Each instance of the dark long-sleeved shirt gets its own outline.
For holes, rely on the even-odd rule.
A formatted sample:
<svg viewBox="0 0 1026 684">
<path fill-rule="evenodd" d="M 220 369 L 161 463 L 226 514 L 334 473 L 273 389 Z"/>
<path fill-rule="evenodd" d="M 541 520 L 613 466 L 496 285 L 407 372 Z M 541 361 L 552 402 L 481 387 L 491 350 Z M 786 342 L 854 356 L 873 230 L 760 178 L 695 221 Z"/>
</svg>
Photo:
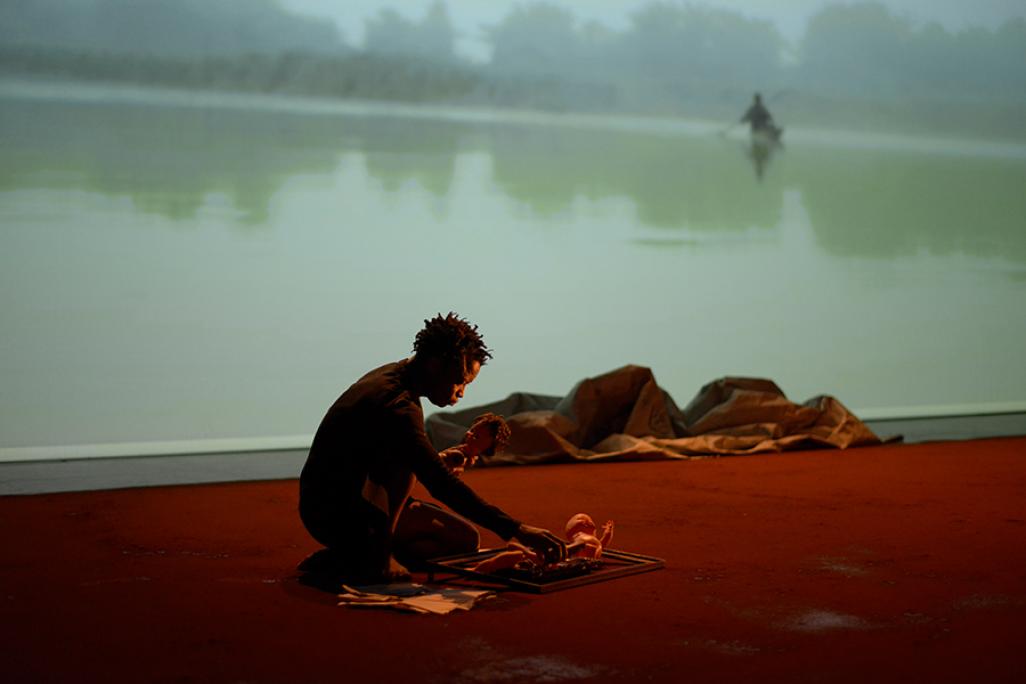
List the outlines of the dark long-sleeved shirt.
<svg viewBox="0 0 1026 684">
<path fill-rule="evenodd" d="M 335 510 L 342 514 L 355 508 L 347 504 L 363 499 L 387 515 L 390 528 L 394 525 L 416 477 L 434 497 L 461 515 L 507 540 L 514 535 L 520 524 L 498 508 L 484 501 L 468 486 L 446 468 L 425 433 L 423 411 L 419 401 L 407 388 L 405 382 L 409 362 L 405 360 L 386 365 L 367 373 L 340 396 L 325 415 L 315 436 L 300 478 L 300 510 Z"/>
</svg>

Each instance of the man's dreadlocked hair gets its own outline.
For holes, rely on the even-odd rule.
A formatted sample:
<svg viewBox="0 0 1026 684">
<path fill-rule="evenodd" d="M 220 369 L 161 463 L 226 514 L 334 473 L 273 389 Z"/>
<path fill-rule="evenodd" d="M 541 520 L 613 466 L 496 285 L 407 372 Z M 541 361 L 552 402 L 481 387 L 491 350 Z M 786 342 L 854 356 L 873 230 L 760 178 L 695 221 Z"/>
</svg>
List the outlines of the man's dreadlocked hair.
<svg viewBox="0 0 1026 684">
<path fill-rule="evenodd" d="M 483 366 L 492 355 L 485 345 L 476 325 L 472 325 L 451 311 L 449 314 L 443 317 L 440 313 L 434 318 L 424 321 L 425 326 L 416 336 L 413 348 L 414 353 L 421 357 L 432 357 L 447 361 L 456 361 L 462 359 L 467 363 L 477 361 Z"/>
</svg>

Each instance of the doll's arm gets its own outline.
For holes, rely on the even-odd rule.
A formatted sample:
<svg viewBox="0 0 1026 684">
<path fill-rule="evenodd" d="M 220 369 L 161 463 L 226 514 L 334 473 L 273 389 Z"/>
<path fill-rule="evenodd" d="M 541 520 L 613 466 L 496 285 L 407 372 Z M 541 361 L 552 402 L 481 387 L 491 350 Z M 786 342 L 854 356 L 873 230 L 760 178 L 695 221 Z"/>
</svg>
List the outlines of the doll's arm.
<svg viewBox="0 0 1026 684">
<path fill-rule="evenodd" d="M 610 520 L 602 525 L 602 530 L 600 538 L 600 541 L 603 547 L 607 547 L 612 541 L 614 528 L 614 522 Z"/>
</svg>

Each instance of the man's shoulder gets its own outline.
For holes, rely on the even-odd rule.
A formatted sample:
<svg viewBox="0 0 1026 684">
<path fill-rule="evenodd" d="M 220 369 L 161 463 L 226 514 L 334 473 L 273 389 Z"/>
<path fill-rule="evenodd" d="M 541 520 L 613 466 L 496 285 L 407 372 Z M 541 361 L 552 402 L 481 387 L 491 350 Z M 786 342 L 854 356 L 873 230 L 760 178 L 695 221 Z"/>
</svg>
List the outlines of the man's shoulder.
<svg viewBox="0 0 1026 684">
<path fill-rule="evenodd" d="M 419 404 L 405 387 L 402 380 L 405 360 L 386 364 L 368 372 L 347 389 L 338 399 L 332 409 L 336 411 L 383 412 L 404 414 L 421 410 Z"/>
<path fill-rule="evenodd" d="M 379 382 L 384 383 L 392 382 L 399 383 L 400 379 L 401 373 L 407 362 L 402 360 L 387 363 L 382 365 L 367 372 L 352 386 L 356 386 L 365 383 Z"/>
</svg>

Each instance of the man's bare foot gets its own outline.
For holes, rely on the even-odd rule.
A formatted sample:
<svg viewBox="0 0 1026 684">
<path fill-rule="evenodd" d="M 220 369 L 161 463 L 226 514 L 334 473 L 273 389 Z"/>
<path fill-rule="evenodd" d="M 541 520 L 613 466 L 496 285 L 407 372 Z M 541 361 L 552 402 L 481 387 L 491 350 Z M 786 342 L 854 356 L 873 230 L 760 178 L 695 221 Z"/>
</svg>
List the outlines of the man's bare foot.
<svg viewBox="0 0 1026 684">
<path fill-rule="evenodd" d="M 365 567 L 359 570 L 348 573 L 344 576 L 345 583 L 351 586 L 360 586 L 390 584 L 408 582 L 412 581 L 412 575 L 409 570 L 390 556 L 386 567 L 383 569 L 379 566 L 375 568 Z"/>
<path fill-rule="evenodd" d="M 412 580 L 412 575 L 409 570 L 393 558 L 395 557 L 389 557 L 388 567 L 382 578 L 384 582 L 389 583 L 408 582 Z"/>
</svg>

